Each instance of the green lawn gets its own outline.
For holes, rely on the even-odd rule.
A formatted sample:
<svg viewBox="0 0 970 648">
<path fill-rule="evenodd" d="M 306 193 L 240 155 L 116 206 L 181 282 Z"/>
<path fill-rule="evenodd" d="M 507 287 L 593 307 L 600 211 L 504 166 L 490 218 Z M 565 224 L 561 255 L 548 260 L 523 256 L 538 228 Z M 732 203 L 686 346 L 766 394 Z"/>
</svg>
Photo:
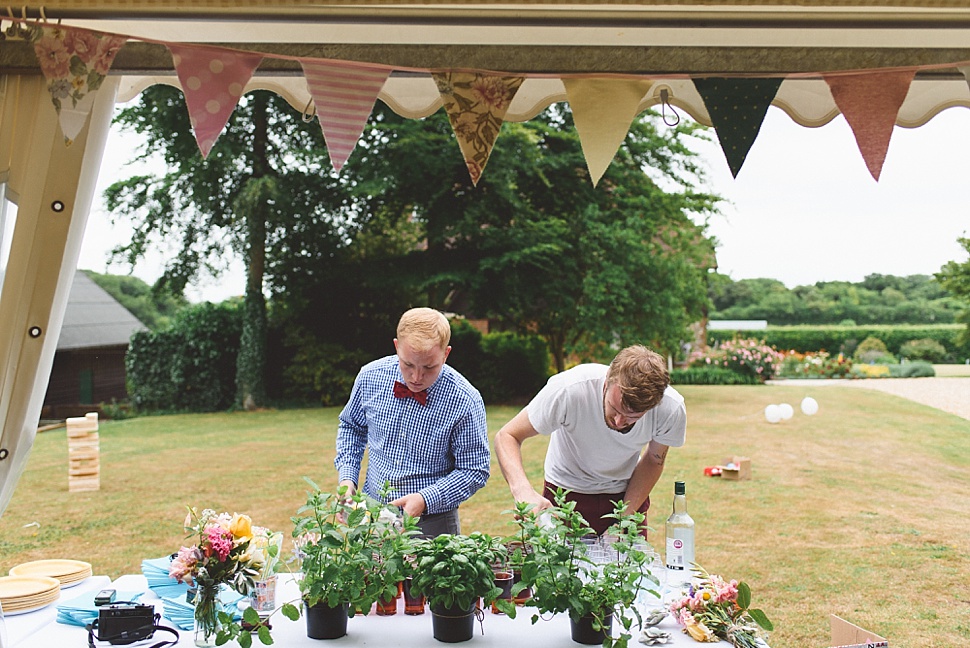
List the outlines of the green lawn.
<svg viewBox="0 0 970 648">
<path fill-rule="evenodd" d="M 889 638 L 893 648 L 951 647 L 970 643 L 970 580 L 967 513 L 970 500 L 970 422 L 918 404 L 875 392 L 845 388 L 777 385 L 756 387 L 682 387 L 689 409 L 688 445 L 669 454 L 667 470 L 656 492 L 650 520 L 657 549 L 676 478 L 687 480 L 689 509 L 697 524 L 698 560 L 711 571 L 750 583 L 755 605 L 767 611 L 777 628 L 770 638 L 773 648 L 825 647 L 828 643 L 828 614 L 834 613 Z M 337 408 L 155 417 L 101 423 L 102 488 L 94 493 L 67 493 L 67 443 L 63 429 L 41 433 L 7 512 L 0 519 L 0 574 L 22 561 L 43 558 L 75 558 L 92 562 L 96 572 L 115 576 L 138 571 L 141 558 L 165 555 L 180 547 L 185 504 L 250 513 L 257 523 L 290 531 L 289 518 L 304 500 L 304 474 L 327 486 L 336 484 L 333 461 Z M 463 528 L 503 535 L 512 532 L 508 516 L 501 513 L 513 504 L 496 464 L 490 482 L 462 510 Z M 735 483 L 703 476 L 703 468 L 736 453 L 752 458 L 753 480 Z M 544 441 L 536 438 L 525 445 L 527 467 L 535 484 L 541 481 Z M 772 426 L 762 416 L 766 404 L 790 402 L 797 412 L 792 419 Z M 492 434 L 518 410 L 507 407 L 488 408 Z M 808 394 L 820 403 L 818 415 L 803 416 L 797 404 Z"/>
</svg>

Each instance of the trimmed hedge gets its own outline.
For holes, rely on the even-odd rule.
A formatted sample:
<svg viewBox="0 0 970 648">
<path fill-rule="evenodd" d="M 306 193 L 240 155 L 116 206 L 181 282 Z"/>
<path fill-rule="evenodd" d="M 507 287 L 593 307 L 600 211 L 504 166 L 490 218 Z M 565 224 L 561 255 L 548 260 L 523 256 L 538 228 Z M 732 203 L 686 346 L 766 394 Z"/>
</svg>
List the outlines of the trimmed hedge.
<svg viewBox="0 0 970 648">
<path fill-rule="evenodd" d="M 781 351 L 793 350 L 802 353 L 826 351 L 834 355 L 841 352 L 851 355 L 857 345 L 868 337 L 874 337 L 883 341 L 891 354 L 899 355 L 901 346 L 908 341 L 929 339 L 936 341 L 946 349 L 947 359 L 952 362 L 962 362 L 970 356 L 970 346 L 959 344 L 958 337 L 967 326 L 960 324 L 941 324 L 937 325 L 877 325 L 855 326 L 770 326 L 764 331 L 732 331 L 728 330 L 708 331 L 708 344 L 740 337 L 762 339 L 769 345 Z"/>
<path fill-rule="evenodd" d="M 701 366 L 681 369 L 675 369 L 670 372 L 670 384 L 675 385 L 754 385 L 763 384 L 759 378 L 750 374 L 743 374 L 726 368 Z"/>
</svg>

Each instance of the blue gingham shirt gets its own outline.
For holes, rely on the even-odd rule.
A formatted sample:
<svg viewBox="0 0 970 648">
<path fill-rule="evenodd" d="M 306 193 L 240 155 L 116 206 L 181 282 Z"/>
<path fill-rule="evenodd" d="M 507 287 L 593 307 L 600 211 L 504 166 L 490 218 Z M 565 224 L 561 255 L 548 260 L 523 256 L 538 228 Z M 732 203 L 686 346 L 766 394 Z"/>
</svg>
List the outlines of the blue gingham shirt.
<svg viewBox="0 0 970 648">
<path fill-rule="evenodd" d="M 355 381 L 349 401 L 339 416 L 335 464 L 341 480 L 350 480 L 358 484 L 364 450 L 368 448 L 368 465 L 363 492 L 377 498 L 385 482 L 391 482 L 391 500 L 412 493 L 420 493 L 424 498 L 428 515 L 450 511 L 456 508 L 485 484 L 489 476 L 490 453 L 484 404 L 478 391 L 459 373 L 447 365 L 443 365 L 440 375 L 427 390 L 427 404 L 422 406 L 412 398 L 397 399 L 393 394 L 394 381 L 403 381 L 397 354 L 373 361 L 362 368 Z"/>
</svg>

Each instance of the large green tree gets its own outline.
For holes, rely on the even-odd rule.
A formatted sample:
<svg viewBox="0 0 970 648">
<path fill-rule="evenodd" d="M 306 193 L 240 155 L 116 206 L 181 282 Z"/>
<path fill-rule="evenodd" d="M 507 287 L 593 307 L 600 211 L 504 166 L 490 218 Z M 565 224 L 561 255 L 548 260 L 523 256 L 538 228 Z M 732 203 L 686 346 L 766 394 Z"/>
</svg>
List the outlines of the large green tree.
<svg viewBox="0 0 970 648">
<path fill-rule="evenodd" d="M 713 263 L 713 243 L 704 236 L 703 218 L 712 211 L 717 198 L 693 189 L 700 175 L 686 142 L 696 127 L 658 128 L 656 117 L 648 115 L 636 121 L 621 150 L 597 188 L 590 183 L 581 146 L 568 110 L 557 106 L 524 124 L 505 123 L 479 186 L 473 188 L 446 117 L 440 112 L 424 120 L 405 120 L 379 107 L 348 171 L 354 175 L 362 211 L 379 219 L 362 225 L 361 234 L 378 222 L 391 233 L 416 224 L 424 234 L 424 244 L 359 255 L 343 274 L 360 280 L 359 286 L 397 287 L 389 293 L 447 310 L 487 317 L 503 329 L 538 332 L 546 339 L 560 369 L 570 352 L 601 358 L 615 345 L 641 341 L 671 352 L 685 336 L 687 324 L 699 317 L 706 300 L 705 273 Z M 302 292 L 321 309 L 324 292 L 308 284 Z M 299 277 L 311 276 L 309 259 L 303 258 Z M 358 297 L 372 294 L 372 290 L 358 290 Z M 321 268 L 332 260 L 317 259 Z"/>
<path fill-rule="evenodd" d="M 161 154 L 167 169 L 164 174 L 135 176 L 113 184 L 106 192 L 107 205 L 117 217 L 129 220 L 135 232 L 130 242 L 113 250 L 114 257 L 134 265 L 150 248 L 168 252 L 167 264 L 154 289 L 180 294 L 203 273 L 217 275 L 225 269 L 227 250 L 246 261 L 245 316 L 237 368 L 238 405 L 258 407 L 265 398 L 264 372 L 266 335 L 266 306 L 263 289 L 270 250 L 289 254 L 287 238 L 310 222 L 315 223 L 314 246 L 323 254 L 344 244 L 345 207 L 334 189 L 340 182 L 332 172 L 318 125 L 307 123 L 278 95 L 262 91 L 243 96 L 225 131 L 206 160 L 202 157 L 192 134 L 182 92 L 166 86 L 154 86 L 143 92 L 136 104 L 121 111 L 116 120 L 121 127 L 141 134 L 145 141 L 139 157 Z"/>
</svg>

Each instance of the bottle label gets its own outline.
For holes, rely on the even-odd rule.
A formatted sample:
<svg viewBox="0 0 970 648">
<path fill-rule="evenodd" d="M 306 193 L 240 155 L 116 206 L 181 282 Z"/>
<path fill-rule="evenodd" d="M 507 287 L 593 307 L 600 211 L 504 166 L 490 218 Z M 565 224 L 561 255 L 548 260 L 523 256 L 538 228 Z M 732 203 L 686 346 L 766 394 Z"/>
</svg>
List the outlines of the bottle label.
<svg viewBox="0 0 970 648">
<path fill-rule="evenodd" d="M 685 528 L 687 529 L 673 529 L 673 537 L 668 537 L 666 543 L 666 565 L 667 569 L 680 571 L 686 571 L 691 569 L 691 565 L 694 561 L 693 529 Z"/>
</svg>

